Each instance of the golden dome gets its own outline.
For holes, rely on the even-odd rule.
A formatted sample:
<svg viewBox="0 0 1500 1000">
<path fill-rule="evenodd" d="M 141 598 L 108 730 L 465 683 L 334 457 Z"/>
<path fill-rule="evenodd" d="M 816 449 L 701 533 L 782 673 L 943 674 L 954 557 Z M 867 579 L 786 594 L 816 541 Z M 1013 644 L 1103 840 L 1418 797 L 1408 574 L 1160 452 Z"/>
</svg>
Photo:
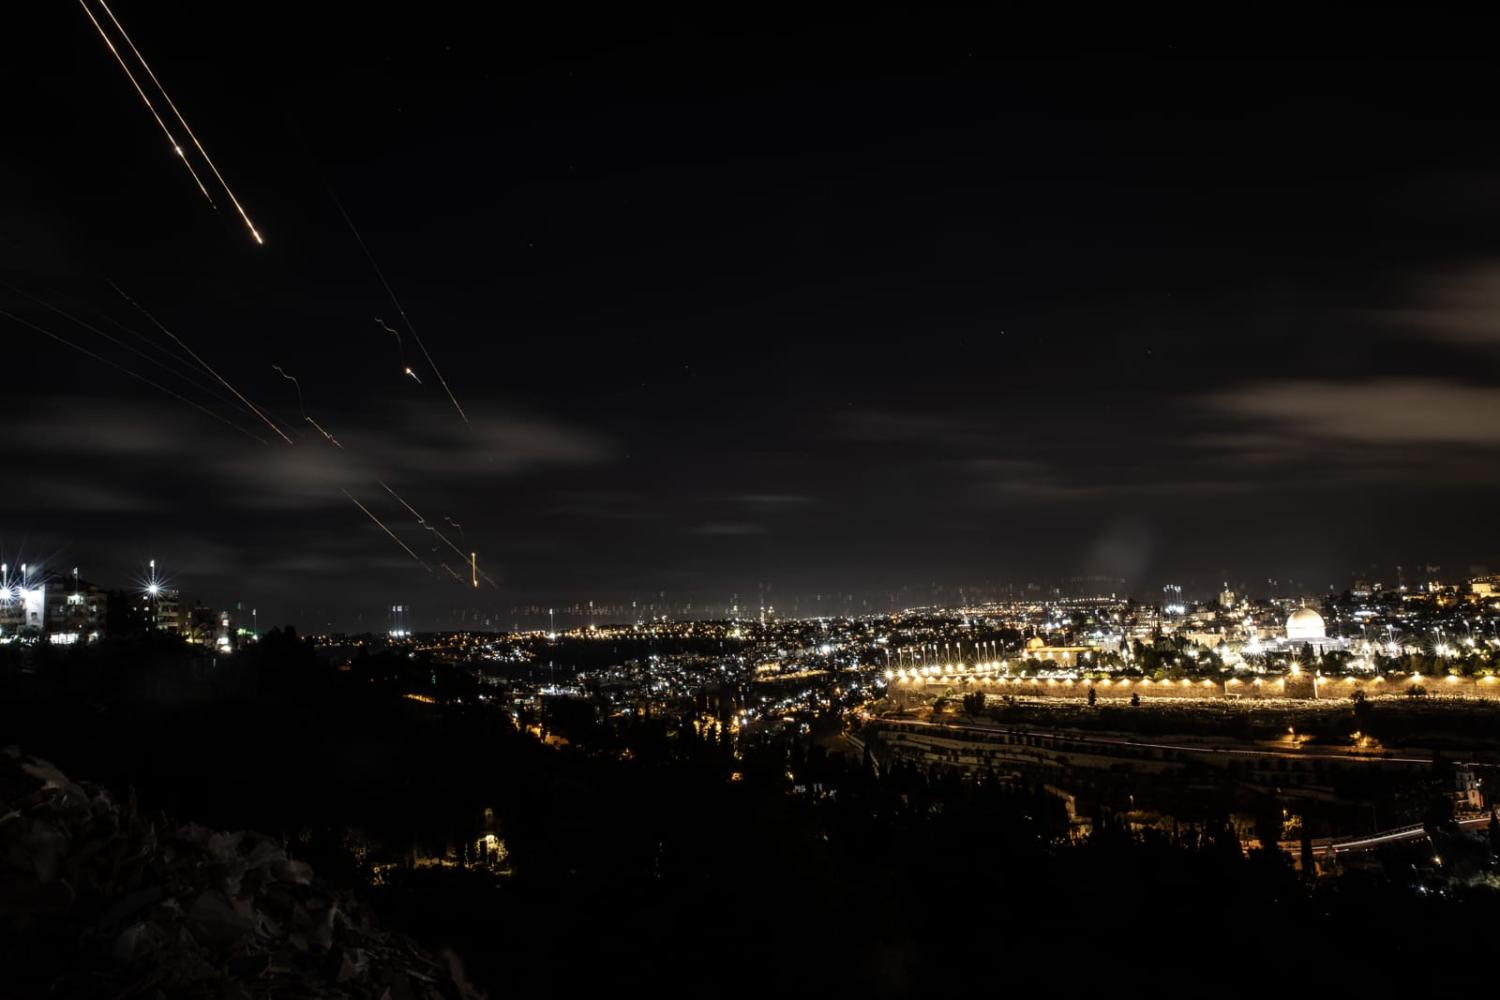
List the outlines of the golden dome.
<svg viewBox="0 0 1500 1000">
<path fill-rule="evenodd" d="M 1296 610 L 1286 620 L 1286 635 L 1289 640 L 1326 640 L 1326 628 L 1324 620 L 1317 612 L 1310 608 L 1303 607 Z"/>
</svg>

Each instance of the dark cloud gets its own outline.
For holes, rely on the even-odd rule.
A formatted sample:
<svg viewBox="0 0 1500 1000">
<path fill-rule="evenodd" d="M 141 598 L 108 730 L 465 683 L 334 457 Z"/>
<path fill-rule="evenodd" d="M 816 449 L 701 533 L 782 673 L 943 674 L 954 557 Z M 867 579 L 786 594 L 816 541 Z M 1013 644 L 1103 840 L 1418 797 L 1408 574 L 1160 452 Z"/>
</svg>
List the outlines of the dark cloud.
<svg viewBox="0 0 1500 1000">
<path fill-rule="evenodd" d="M 1500 446 L 1500 389 L 1449 380 L 1388 378 L 1353 382 L 1294 380 L 1259 383 L 1220 393 L 1209 400 L 1209 405 L 1224 414 L 1267 425 L 1304 438 L 1366 446 Z"/>
<path fill-rule="evenodd" d="M 1451 266 L 1446 273 L 1426 274 L 1412 281 L 1411 304 L 1379 313 L 1377 317 L 1396 330 L 1411 336 L 1445 339 L 1460 344 L 1482 347 L 1500 346 L 1500 260 L 1486 260 Z"/>
<path fill-rule="evenodd" d="M 743 536 L 763 534 L 766 530 L 763 525 L 747 522 L 713 522 L 695 525 L 689 528 L 688 532 L 695 535 L 728 537 Z"/>
</svg>

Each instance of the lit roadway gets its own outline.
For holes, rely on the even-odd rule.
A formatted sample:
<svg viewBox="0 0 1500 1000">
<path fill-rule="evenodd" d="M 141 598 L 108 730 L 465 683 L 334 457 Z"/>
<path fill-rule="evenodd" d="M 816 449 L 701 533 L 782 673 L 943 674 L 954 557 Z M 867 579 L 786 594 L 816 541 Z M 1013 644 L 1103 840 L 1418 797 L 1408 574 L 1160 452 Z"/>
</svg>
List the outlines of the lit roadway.
<svg viewBox="0 0 1500 1000">
<path fill-rule="evenodd" d="M 951 724 L 909 719 L 891 719 L 905 724 L 923 726 L 941 730 L 968 730 L 1069 741 L 1076 744 L 1176 751 L 1201 754 L 1305 760 L 1355 761 L 1373 763 L 1431 764 L 1431 756 L 1398 756 L 1387 753 L 1372 753 L 1353 750 L 1343 752 L 1236 748 L 1190 743 L 1184 744 L 1149 742 L 1101 736 L 1090 736 L 1070 731 L 1047 731 L 1015 729 L 973 723 Z"/>
<path fill-rule="evenodd" d="M 1070 732 L 1063 733 L 1013 729 L 979 724 L 943 724 L 911 719 L 900 719 L 903 723 L 948 730 L 970 730 L 1056 739 L 1105 747 L 1127 747 L 1235 756 L 1389 763 L 1428 764 L 1431 757 L 1411 757 L 1353 752 L 1340 753 L 1230 748 L 1200 745 L 1149 742 L 1107 737 L 1074 735 Z M 1424 825 L 1416 824 L 1361 836 L 1338 838 L 1320 838 L 1312 842 L 1315 850 L 1326 850 L 1331 844 L 1335 853 L 1366 850 L 1386 844 L 1424 837 L 1428 834 Z M 1476 829 L 1487 825 L 1490 817 L 1482 816 L 1458 821 L 1460 829 Z M 1287 849 L 1295 849 L 1300 845 L 1292 844 Z"/>
<path fill-rule="evenodd" d="M 1428 837 L 1427 829 L 1422 823 L 1371 834 L 1329 839 L 1325 838 L 1312 840 L 1314 851 L 1323 852 L 1331 845 L 1335 853 L 1369 850 L 1386 844 Z M 1485 827 L 1490 821 L 1488 815 L 1459 820 L 1456 825 L 1461 829 L 1470 830 Z M 1299 845 L 1295 842 L 1283 842 L 1283 850 L 1296 851 Z"/>
</svg>

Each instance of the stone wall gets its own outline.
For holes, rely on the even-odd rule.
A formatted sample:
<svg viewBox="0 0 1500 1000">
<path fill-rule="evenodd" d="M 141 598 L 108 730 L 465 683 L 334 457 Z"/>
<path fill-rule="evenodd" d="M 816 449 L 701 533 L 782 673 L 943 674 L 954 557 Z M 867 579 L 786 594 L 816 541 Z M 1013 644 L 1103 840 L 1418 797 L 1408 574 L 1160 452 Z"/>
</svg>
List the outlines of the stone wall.
<svg viewBox="0 0 1500 1000">
<path fill-rule="evenodd" d="M 956 699 L 975 691 L 983 691 L 988 698 L 1016 697 L 1085 700 L 1092 685 L 1099 701 L 1122 701 L 1138 694 L 1142 700 L 1178 700 L 1279 698 L 1347 700 L 1355 690 L 1363 690 L 1369 698 L 1403 696 L 1416 684 L 1425 690 L 1428 696 L 1494 700 L 1500 701 L 1500 678 L 1394 676 L 1379 678 L 1303 675 L 1249 679 L 1156 681 L 1136 678 L 1117 678 L 1098 681 L 1012 678 L 929 679 L 922 682 L 896 681 L 891 684 L 891 698 L 905 704 L 926 703 L 946 694 Z"/>
</svg>

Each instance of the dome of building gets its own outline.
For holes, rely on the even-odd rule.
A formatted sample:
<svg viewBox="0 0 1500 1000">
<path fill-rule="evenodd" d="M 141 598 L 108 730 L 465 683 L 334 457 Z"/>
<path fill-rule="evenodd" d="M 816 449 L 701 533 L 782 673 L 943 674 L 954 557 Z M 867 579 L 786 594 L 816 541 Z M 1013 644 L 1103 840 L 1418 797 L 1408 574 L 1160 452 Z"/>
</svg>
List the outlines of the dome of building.
<svg viewBox="0 0 1500 1000">
<path fill-rule="evenodd" d="M 1324 619 L 1315 611 L 1306 607 L 1295 610 L 1286 621 L 1286 635 L 1289 640 L 1301 641 L 1326 639 L 1326 631 Z"/>
<path fill-rule="evenodd" d="M 1034 636 L 1027 640 L 1025 647 L 1028 650 L 1037 650 L 1045 647 L 1045 641 L 1038 636 Z"/>
</svg>

